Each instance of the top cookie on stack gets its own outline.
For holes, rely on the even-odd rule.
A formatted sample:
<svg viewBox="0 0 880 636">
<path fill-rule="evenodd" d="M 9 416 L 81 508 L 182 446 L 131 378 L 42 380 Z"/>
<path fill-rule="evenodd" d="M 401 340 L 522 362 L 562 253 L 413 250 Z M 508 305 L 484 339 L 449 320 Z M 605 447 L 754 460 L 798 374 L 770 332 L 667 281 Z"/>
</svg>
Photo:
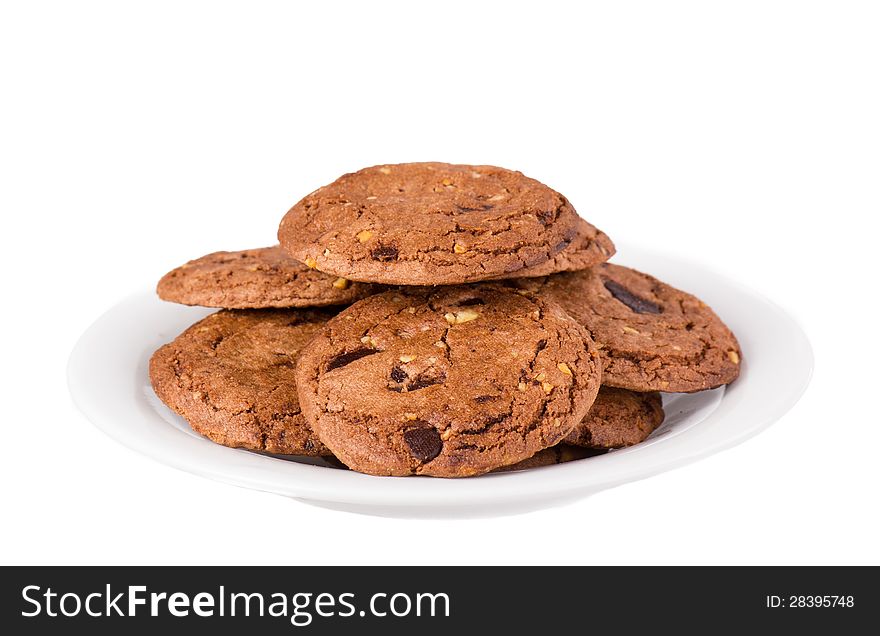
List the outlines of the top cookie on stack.
<svg viewBox="0 0 880 636">
<path fill-rule="evenodd" d="M 432 163 L 411 163 L 376 166 L 348 174 L 302 198 L 283 218 L 277 235 L 283 248 L 296 259 L 319 271 L 352 280 L 399 285 L 449 285 L 503 278 L 537 276 L 589 267 L 604 262 L 614 253 L 614 245 L 606 235 L 582 219 L 563 195 L 519 172 L 494 167 Z"/>
</svg>

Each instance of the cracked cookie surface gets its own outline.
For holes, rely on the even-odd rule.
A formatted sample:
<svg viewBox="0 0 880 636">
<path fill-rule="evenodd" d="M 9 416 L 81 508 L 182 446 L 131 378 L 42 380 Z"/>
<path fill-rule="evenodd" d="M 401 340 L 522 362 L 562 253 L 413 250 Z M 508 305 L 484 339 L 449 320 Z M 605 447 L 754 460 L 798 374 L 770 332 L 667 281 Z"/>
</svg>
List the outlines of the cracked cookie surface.
<svg viewBox="0 0 880 636">
<path fill-rule="evenodd" d="M 427 163 L 380 165 L 346 175 L 306 196 L 285 215 L 277 233 L 282 246 L 294 257 L 319 270 L 350 279 L 400 285 L 434 285 L 463 283 L 513 275 L 518 271 L 548 263 L 545 267 L 573 267 L 575 263 L 556 262 L 552 259 L 579 240 L 579 249 L 571 252 L 581 267 L 604 261 L 613 250 L 609 238 L 581 219 L 563 196 L 543 184 L 520 173 L 496 167 Z"/>
<path fill-rule="evenodd" d="M 561 272 L 582 270 L 604 262 L 616 253 L 615 245 L 605 233 L 579 218 L 576 229 L 575 238 L 571 241 L 570 245 L 545 262 L 518 271 L 512 274 L 516 277 L 540 277 Z M 499 280 L 511 277 L 510 273 L 492 279 Z"/>
<path fill-rule="evenodd" d="M 606 263 L 587 270 L 559 274 L 542 278 L 518 279 L 511 284 L 558 303 L 589 331 L 601 350 L 604 363 L 603 384 L 638 391 L 694 392 L 714 388 L 731 382 L 739 376 L 742 354 L 734 334 L 708 306 L 697 298 L 638 271 L 623 266 Z"/>
<path fill-rule="evenodd" d="M 333 314 L 318 310 L 266 310 L 222 310 L 194 324 L 174 340 L 155 352 L 150 361 L 150 379 L 157 396 L 190 423 L 193 429 L 219 444 L 281 454 L 304 455 L 324 455 L 329 453 L 310 429 L 301 413 L 295 383 L 295 361 L 300 350 Z"/>
<path fill-rule="evenodd" d="M 665 416 L 660 395 L 656 392 L 641 393 L 607 386 L 602 386 L 587 415 L 564 440 L 566 444 L 595 449 L 612 449 L 634 445 L 643 441 L 662 424 Z"/>
<path fill-rule="evenodd" d="M 270 308 L 303 307 L 348 304 L 382 290 L 380 286 L 357 282 L 320 272 L 306 266 L 293 258 L 279 246 L 231 252 L 223 251 L 212 253 L 191 261 L 167 273 L 158 283 L 157 294 L 164 300 L 183 304 L 222 308 Z"/>
<path fill-rule="evenodd" d="M 529 458 L 539 450 L 557 444 L 581 421 L 595 398 L 601 379 L 601 359 L 586 330 L 552 302 L 488 285 L 473 287 L 390 291 L 359 301 L 331 320 L 301 354 L 297 367 L 297 383 L 303 414 L 325 445 L 349 468 L 376 475 L 426 475 L 452 477 L 476 475 Z"/>
</svg>

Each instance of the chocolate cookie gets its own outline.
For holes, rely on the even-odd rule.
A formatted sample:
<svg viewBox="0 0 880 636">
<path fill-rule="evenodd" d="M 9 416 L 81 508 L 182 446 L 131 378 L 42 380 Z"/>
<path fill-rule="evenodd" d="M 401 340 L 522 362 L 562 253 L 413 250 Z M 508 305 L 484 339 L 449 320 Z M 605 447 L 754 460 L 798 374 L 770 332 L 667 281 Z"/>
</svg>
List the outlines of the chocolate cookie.
<svg viewBox="0 0 880 636">
<path fill-rule="evenodd" d="M 564 440 L 568 444 L 589 448 L 602 449 L 610 449 L 634 445 L 640 443 L 662 424 L 664 417 L 661 398 L 658 392 L 638 393 L 629 390 L 602 386 L 587 415 Z"/>
<path fill-rule="evenodd" d="M 514 284 L 558 303 L 589 330 L 602 352 L 605 363 L 603 384 L 637 391 L 695 392 L 730 383 L 738 377 L 742 355 L 735 336 L 710 308 L 697 298 L 638 271 L 614 264 L 603 264 L 588 270 L 565 273 L 539 279 L 517 279 Z"/>
<path fill-rule="evenodd" d="M 459 287 L 390 291 L 359 301 L 334 318 L 301 354 L 297 367 L 297 383 L 304 416 L 326 446 L 350 468 L 375 475 L 426 475 L 456 477 L 480 474 L 501 466 L 516 463 L 561 440 L 582 420 L 597 394 L 601 372 L 599 355 L 586 331 L 556 305 L 544 300 L 486 285 L 479 288 Z"/>
<path fill-rule="evenodd" d="M 196 323 L 171 342 L 155 352 L 150 361 L 150 377 L 155 392 L 162 401 L 188 421 L 194 430 L 222 445 L 284 454 L 305 455 L 323 455 L 329 452 L 312 432 L 301 413 L 295 385 L 295 360 L 300 349 L 321 329 L 332 314 L 316 310 L 227 310 L 213 314 Z"/>
<path fill-rule="evenodd" d="M 444 285 L 476 281 L 503 276 L 548 262 L 577 239 L 582 242 L 578 250 L 580 267 L 604 261 L 610 251 L 610 240 L 580 218 L 565 198 L 548 187 L 517 172 L 489 166 L 454 165 L 441 163 L 413 163 L 377 166 L 346 175 L 306 196 L 282 220 L 278 234 L 281 243 L 294 257 L 319 270 L 349 279 L 401 285 Z"/>
<path fill-rule="evenodd" d="M 531 457 L 515 464 L 497 469 L 492 472 L 505 472 L 532 469 L 574 461 L 603 454 L 606 451 L 576 446 L 565 443 L 560 443 L 555 446 L 541 450 Z"/>
<path fill-rule="evenodd" d="M 232 252 L 216 252 L 191 261 L 167 273 L 158 283 L 157 294 L 164 300 L 183 304 L 223 308 L 268 308 L 301 307 L 348 304 L 379 291 L 379 286 L 349 281 L 344 278 L 321 273 L 302 264 L 291 257 L 279 246 Z"/>
</svg>

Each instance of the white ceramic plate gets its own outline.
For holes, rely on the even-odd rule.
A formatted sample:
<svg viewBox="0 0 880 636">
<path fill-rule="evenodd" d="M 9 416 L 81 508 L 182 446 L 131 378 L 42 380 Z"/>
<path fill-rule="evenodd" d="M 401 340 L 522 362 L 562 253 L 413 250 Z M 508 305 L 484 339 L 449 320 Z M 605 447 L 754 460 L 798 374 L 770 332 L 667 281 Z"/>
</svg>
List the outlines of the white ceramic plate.
<svg viewBox="0 0 880 636">
<path fill-rule="evenodd" d="M 119 442 L 171 466 L 231 484 L 286 495 L 312 504 L 370 514 L 437 517 L 505 514 L 553 506 L 685 464 L 741 442 L 767 427 L 793 406 L 807 386 L 812 370 L 812 352 L 803 331 L 784 311 L 762 297 L 691 262 L 628 247 L 624 264 L 650 273 L 675 286 L 690 291 L 709 303 L 737 334 L 744 354 L 741 377 L 729 387 L 692 395 L 663 395 L 667 418 L 662 427 L 642 444 L 588 459 L 543 468 L 458 479 L 374 477 L 330 467 L 319 460 L 302 460 L 272 456 L 216 445 L 197 434 L 155 397 L 148 379 L 148 360 L 153 351 L 212 310 L 185 307 L 160 301 L 151 290 L 135 294 L 103 315 L 82 335 L 71 356 L 68 369 L 69 386 L 75 403 L 94 424 Z"/>
</svg>

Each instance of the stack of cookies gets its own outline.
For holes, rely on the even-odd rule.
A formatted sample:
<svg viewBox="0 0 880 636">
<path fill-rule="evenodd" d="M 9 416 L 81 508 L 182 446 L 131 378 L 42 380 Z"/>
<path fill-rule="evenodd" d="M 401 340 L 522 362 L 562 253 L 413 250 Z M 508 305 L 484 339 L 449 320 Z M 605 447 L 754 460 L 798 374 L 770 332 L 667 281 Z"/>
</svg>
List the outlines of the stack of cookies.
<svg viewBox="0 0 880 636">
<path fill-rule="evenodd" d="M 164 301 L 221 308 L 154 353 L 149 372 L 156 394 L 198 432 L 220 444 L 276 454 L 322 456 L 371 475 L 465 477 L 497 470 L 525 469 L 577 459 L 639 443 L 661 425 L 664 417 L 660 392 L 697 392 L 732 382 L 739 374 L 742 353 L 733 334 L 705 303 L 646 274 L 607 261 L 616 251 L 608 236 L 580 217 L 563 195 L 521 173 L 489 166 L 418 163 L 378 166 L 348 174 L 306 196 L 282 218 L 278 246 L 236 252 L 218 252 L 193 260 L 163 276 L 157 292 Z"/>
</svg>

